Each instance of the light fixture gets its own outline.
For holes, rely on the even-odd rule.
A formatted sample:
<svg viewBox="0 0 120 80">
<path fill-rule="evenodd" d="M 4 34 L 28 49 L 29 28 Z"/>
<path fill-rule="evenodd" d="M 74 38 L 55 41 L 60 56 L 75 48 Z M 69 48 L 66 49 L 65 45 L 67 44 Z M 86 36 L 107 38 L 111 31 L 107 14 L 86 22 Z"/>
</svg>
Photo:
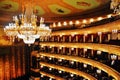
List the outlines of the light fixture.
<svg viewBox="0 0 120 80">
<path fill-rule="evenodd" d="M 119 13 L 120 11 L 120 0 L 111 0 L 110 9 L 113 9 L 114 11 L 114 13 Z"/>
<path fill-rule="evenodd" d="M 50 35 L 51 31 L 51 29 L 47 26 L 44 24 L 44 18 L 41 17 L 39 24 L 39 27 L 37 24 L 37 16 L 35 16 L 34 12 L 33 14 L 33 9 L 31 7 L 32 4 L 27 4 L 25 9 L 26 9 L 24 13 L 25 14 L 21 14 L 18 16 L 13 16 L 13 19 L 14 23 L 9 23 L 9 25 L 7 26 L 5 26 L 4 31 L 5 32 L 7 36 L 12 37 L 10 38 L 14 41 L 15 38 L 17 37 L 21 39 L 23 39 L 24 43 L 27 44 L 33 44 L 35 40 L 36 39 L 40 37 L 41 36 L 46 36 Z"/>
<path fill-rule="evenodd" d="M 98 69 L 95 71 L 99 74 L 101 74 L 102 71 L 99 69 Z"/>
<path fill-rule="evenodd" d="M 50 72 L 52 69 L 53 68 L 49 68 Z"/>
<path fill-rule="evenodd" d="M 70 74 L 71 77 L 75 76 L 73 75 L 75 74 Z"/>
<path fill-rule="evenodd" d="M 60 73 L 62 73 L 61 69 L 59 72 Z"/>
</svg>

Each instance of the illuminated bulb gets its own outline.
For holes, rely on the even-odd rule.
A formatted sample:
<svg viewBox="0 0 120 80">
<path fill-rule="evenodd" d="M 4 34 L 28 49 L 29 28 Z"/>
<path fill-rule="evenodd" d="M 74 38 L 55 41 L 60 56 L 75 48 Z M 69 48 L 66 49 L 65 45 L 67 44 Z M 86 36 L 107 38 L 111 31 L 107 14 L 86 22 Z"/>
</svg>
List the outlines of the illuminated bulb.
<svg viewBox="0 0 120 80">
<path fill-rule="evenodd" d="M 101 35 L 102 33 L 103 32 L 98 32 L 98 35 Z"/>
<path fill-rule="evenodd" d="M 97 21 L 98 19 L 99 21 L 103 19 L 102 17 L 98 17 Z"/>
<path fill-rule="evenodd" d="M 42 74 L 41 77 L 44 77 Z"/>
<path fill-rule="evenodd" d="M 117 55 L 111 55 L 111 59 L 114 60 L 118 59 L 117 58 Z"/>
<path fill-rule="evenodd" d="M 67 26 L 67 22 L 63 22 L 63 25 L 66 26 Z"/>
<path fill-rule="evenodd" d="M 69 25 L 73 25 L 73 22 L 71 21 L 70 20 Z"/>
<path fill-rule="evenodd" d="M 102 71 L 98 69 L 96 72 L 100 74 L 101 72 Z"/>
<path fill-rule="evenodd" d="M 84 49 L 84 51 L 87 51 L 87 49 Z"/>
<path fill-rule="evenodd" d="M 50 72 L 52 69 L 53 68 L 49 68 Z"/>
<path fill-rule="evenodd" d="M 91 17 L 90 22 L 94 22 L 94 19 L 92 18 Z"/>
<path fill-rule="evenodd" d="M 62 37 L 62 35 L 59 36 Z"/>
<path fill-rule="evenodd" d="M 61 60 L 63 59 L 59 59 L 59 62 L 63 61 Z"/>
<path fill-rule="evenodd" d="M 77 25 L 81 23 L 77 20 L 78 21 L 75 21 L 76 26 Z"/>
<path fill-rule="evenodd" d="M 62 73 L 62 71 L 59 71 L 59 73 Z"/>
<path fill-rule="evenodd" d="M 97 54 L 101 54 L 101 51 L 97 51 Z"/>
<path fill-rule="evenodd" d="M 42 64 L 41 67 L 42 68 L 43 68 Z"/>
<path fill-rule="evenodd" d="M 71 50 L 74 50 L 74 48 L 71 48 Z"/>
<path fill-rule="evenodd" d="M 44 56 L 41 56 L 42 59 Z"/>
<path fill-rule="evenodd" d="M 87 64 L 82 65 L 84 66 L 85 69 L 87 66 Z"/>
<path fill-rule="evenodd" d="M 41 45 L 42 48 L 45 46 Z"/>
<path fill-rule="evenodd" d="M 49 59 L 50 60 L 52 60 L 51 56 Z"/>
<path fill-rule="evenodd" d="M 59 49 L 62 49 L 62 47 L 59 47 Z"/>
<path fill-rule="evenodd" d="M 52 78 L 49 78 L 49 80 L 52 80 Z"/>
<path fill-rule="evenodd" d="M 51 48 L 52 48 L 52 46 L 48 47 Z"/>
<path fill-rule="evenodd" d="M 84 18 L 83 23 L 87 23 L 87 19 L 86 21 Z"/>
<path fill-rule="evenodd" d="M 58 21 L 58 26 L 62 26 L 60 21 L 59 23 Z"/>
<path fill-rule="evenodd" d="M 53 27 L 56 27 L 56 23 L 53 23 Z"/>
<path fill-rule="evenodd" d="M 74 61 L 71 61 L 71 64 L 74 64 Z"/>
<path fill-rule="evenodd" d="M 110 14 L 106 16 L 108 17 L 106 18 L 111 18 L 113 16 Z"/>
<path fill-rule="evenodd" d="M 72 77 L 75 75 L 73 74 L 69 75 Z"/>
</svg>

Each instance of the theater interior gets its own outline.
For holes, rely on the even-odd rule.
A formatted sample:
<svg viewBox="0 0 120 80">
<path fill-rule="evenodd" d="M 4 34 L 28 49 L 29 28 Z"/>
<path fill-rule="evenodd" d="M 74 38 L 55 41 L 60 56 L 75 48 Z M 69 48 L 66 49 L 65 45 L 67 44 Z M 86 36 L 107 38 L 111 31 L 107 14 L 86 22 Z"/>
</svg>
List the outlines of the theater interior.
<svg viewBox="0 0 120 80">
<path fill-rule="evenodd" d="M 0 0 L 0 80 L 120 80 L 120 19 L 120 0 Z"/>
</svg>

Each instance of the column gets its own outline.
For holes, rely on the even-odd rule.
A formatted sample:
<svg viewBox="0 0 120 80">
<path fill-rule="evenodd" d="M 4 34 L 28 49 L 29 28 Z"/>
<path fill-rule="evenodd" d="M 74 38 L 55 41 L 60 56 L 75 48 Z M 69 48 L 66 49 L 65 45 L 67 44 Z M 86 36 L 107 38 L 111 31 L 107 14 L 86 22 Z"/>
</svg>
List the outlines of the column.
<svg viewBox="0 0 120 80">
<path fill-rule="evenodd" d="M 78 42 L 78 36 L 76 34 L 76 42 Z"/>
<path fill-rule="evenodd" d="M 72 39 L 70 34 L 69 37 L 69 42 L 71 42 L 71 38 Z"/>
<path fill-rule="evenodd" d="M 94 36 L 92 34 L 91 36 L 91 42 L 95 41 L 94 40 Z"/>
<path fill-rule="evenodd" d="M 102 43 L 102 32 L 98 32 L 99 38 L 99 43 Z"/>
</svg>

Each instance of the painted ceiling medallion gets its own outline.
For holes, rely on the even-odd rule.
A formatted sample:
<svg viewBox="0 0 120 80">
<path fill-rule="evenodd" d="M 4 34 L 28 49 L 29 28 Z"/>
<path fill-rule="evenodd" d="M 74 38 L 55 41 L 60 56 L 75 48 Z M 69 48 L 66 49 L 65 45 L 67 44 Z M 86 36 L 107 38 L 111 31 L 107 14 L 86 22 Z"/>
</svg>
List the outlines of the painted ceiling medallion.
<svg viewBox="0 0 120 80">
<path fill-rule="evenodd" d="M 34 9 L 34 13 L 37 15 L 41 15 L 45 14 L 45 11 L 39 6 L 35 6 Z"/>
<path fill-rule="evenodd" d="M 100 4 L 101 3 L 96 0 L 63 0 L 64 3 L 68 4 L 73 7 L 79 9 L 87 10 L 90 9 L 98 7 Z"/>
<path fill-rule="evenodd" d="M 0 4 L 0 10 L 5 11 L 17 11 L 19 7 L 18 3 L 12 1 L 6 0 L 5 1 L 1 1 Z"/>
<path fill-rule="evenodd" d="M 71 12 L 70 10 L 66 8 L 56 4 L 53 4 L 48 6 L 53 13 L 60 14 L 65 14 L 63 15 L 68 14 Z"/>
<path fill-rule="evenodd" d="M 89 6 L 87 7 L 91 6 L 91 4 L 86 2 L 76 2 L 77 5 L 82 6 Z"/>
</svg>

